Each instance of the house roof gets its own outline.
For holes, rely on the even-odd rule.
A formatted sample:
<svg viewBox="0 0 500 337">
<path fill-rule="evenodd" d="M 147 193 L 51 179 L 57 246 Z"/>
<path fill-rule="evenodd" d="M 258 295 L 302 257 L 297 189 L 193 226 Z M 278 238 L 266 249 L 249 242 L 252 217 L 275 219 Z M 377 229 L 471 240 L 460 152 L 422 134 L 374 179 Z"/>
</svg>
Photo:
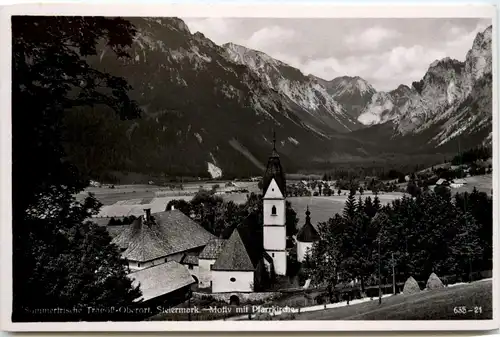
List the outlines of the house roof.
<svg viewBox="0 0 500 337">
<path fill-rule="evenodd" d="M 224 244 L 219 256 L 213 266 L 212 270 L 252 271 L 255 270 L 259 262 L 264 256 L 265 259 L 265 252 L 263 248 L 262 232 L 253 231 L 250 223 L 244 223 L 235 229 L 225 244 Z"/>
<path fill-rule="evenodd" d="M 182 259 L 181 262 L 183 264 L 185 264 L 198 265 L 199 261 L 199 260 L 198 256 L 190 255 L 185 254 Z"/>
<path fill-rule="evenodd" d="M 226 241 L 227 240 L 216 238 L 209 241 L 202 251 L 199 256 L 199 259 L 217 259 L 217 258 L 222 250 L 223 246 Z"/>
<path fill-rule="evenodd" d="M 119 225 L 115 226 L 106 226 L 106 229 L 111 237 L 111 238 L 115 238 L 117 236 L 124 230 L 130 226 L 128 225 Z"/>
<path fill-rule="evenodd" d="M 436 185 L 440 185 L 446 182 L 447 182 L 447 180 L 443 178 L 440 178 L 436 183 Z"/>
<path fill-rule="evenodd" d="M 268 161 L 267 167 L 265 172 L 263 176 L 263 195 L 265 194 L 271 182 L 274 178 L 281 192 L 285 197 L 286 193 L 286 181 L 284 171 L 281 165 L 279 155 L 276 149 L 275 144 L 276 140 L 274 135 L 273 142 L 273 149 Z"/>
<path fill-rule="evenodd" d="M 301 242 L 314 242 L 319 240 L 320 239 L 319 235 L 317 231 L 311 223 L 309 207 L 307 207 L 306 214 L 306 218 L 305 223 L 299 231 L 297 235 L 297 240 Z"/>
<path fill-rule="evenodd" d="M 195 281 L 189 272 L 186 267 L 174 261 L 170 261 L 159 265 L 147 268 L 128 274 L 128 277 L 133 280 L 133 285 L 136 286 L 140 284 L 140 288 L 142 292 L 142 297 L 137 300 L 141 299 L 145 301 L 170 293 L 181 288 L 195 283 Z"/>
<path fill-rule="evenodd" d="M 167 211 L 151 214 L 152 221 L 144 222 L 144 217 L 140 217 L 116 236 L 112 242 L 116 244 L 121 248 L 126 250 L 122 254 L 123 257 L 130 260 L 142 262 L 159 258 L 206 245 L 214 236 L 188 217 L 178 210 Z"/>
</svg>

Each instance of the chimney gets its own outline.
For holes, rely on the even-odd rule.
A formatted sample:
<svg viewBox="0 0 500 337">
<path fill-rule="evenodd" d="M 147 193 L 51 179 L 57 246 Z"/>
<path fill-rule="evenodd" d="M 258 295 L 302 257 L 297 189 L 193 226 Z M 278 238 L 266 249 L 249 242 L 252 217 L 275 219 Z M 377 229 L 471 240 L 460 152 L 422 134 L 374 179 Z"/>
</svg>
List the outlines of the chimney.
<svg viewBox="0 0 500 337">
<path fill-rule="evenodd" d="M 151 215 L 151 209 L 149 208 L 145 209 L 144 210 L 144 220 L 146 221 L 150 221 Z"/>
<path fill-rule="evenodd" d="M 171 210 L 175 210 L 175 209 L 174 205 L 171 205 Z"/>
</svg>

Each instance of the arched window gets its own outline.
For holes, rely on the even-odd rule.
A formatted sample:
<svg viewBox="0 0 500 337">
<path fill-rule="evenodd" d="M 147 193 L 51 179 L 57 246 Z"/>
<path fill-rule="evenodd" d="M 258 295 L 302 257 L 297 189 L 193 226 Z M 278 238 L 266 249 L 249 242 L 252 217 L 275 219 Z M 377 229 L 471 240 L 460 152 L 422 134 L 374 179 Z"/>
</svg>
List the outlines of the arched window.
<svg viewBox="0 0 500 337">
<path fill-rule="evenodd" d="M 277 214 L 276 211 L 277 213 L 276 207 L 277 206 L 273 205 L 271 211 L 271 215 L 277 215 Z"/>
</svg>

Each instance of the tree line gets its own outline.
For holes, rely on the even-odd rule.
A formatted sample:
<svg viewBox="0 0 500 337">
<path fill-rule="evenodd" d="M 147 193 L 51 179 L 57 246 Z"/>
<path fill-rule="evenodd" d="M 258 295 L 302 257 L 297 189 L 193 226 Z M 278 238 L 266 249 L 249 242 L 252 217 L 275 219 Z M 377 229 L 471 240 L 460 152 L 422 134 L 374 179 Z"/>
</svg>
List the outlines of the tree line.
<svg viewBox="0 0 500 337">
<path fill-rule="evenodd" d="M 451 161 L 453 165 L 470 164 L 480 160 L 486 160 L 492 157 L 492 150 L 491 146 L 479 146 L 465 151 L 456 155 Z"/>
<path fill-rule="evenodd" d="M 373 200 L 369 197 L 357 200 L 351 192 L 349 196 L 342 214 L 336 214 L 326 222 L 317 224 L 321 239 L 314 244 L 310 256 L 304 265 L 304 272 L 317 284 L 325 284 L 331 297 L 333 296 L 336 285 L 357 279 L 363 293 L 367 285 L 378 284 L 378 258 L 380 262 L 382 280 L 391 280 L 393 264 L 396 271 L 396 282 L 405 281 L 410 275 L 419 280 L 424 280 L 433 272 L 442 276 L 452 276 L 459 281 L 468 281 L 471 273 L 492 269 L 492 198 L 482 192 L 475 190 L 471 193 L 461 193 L 452 197 L 450 193 L 425 192 L 414 198 L 406 196 L 382 207 L 377 197 Z"/>
</svg>

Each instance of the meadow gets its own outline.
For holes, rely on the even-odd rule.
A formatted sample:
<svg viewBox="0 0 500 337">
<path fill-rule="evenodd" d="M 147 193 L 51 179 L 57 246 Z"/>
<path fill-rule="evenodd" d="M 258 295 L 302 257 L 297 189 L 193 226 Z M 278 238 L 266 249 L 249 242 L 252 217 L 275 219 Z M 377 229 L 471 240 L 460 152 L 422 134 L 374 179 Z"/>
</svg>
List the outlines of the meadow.
<svg viewBox="0 0 500 337">
<path fill-rule="evenodd" d="M 131 215 L 141 215 L 144 208 L 151 208 L 152 212 L 164 211 L 169 201 L 176 199 L 190 200 L 201 189 L 211 190 L 214 185 L 219 185 L 218 191 L 222 192 L 230 188 L 225 187 L 226 181 L 218 182 L 191 182 L 183 184 L 183 189 L 173 189 L 166 187 L 150 185 L 117 185 L 113 188 L 105 187 L 90 187 L 78 195 L 76 199 L 81 200 L 88 193 L 93 193 L 103 205 L 99 217 L 119 217 Z M 342 189 L 341 195 L 329 196 L 291 197 L 287 198 L 296 212 L 299 219 L 298 227 L 300 228 L 304 222 L 306 209 L 309 205 L 312 223 L 316 226 L 318 222 L 324 222 L 338 213 L 342 213 L 348 192 Z M 465 178 L 467 184 L 459 188 L 453 189 L 451 193 L 471 192 L 474 187 L 483 192 L 491 194 L 492 184 L 492 174 L 477 176 Z M 246 201 L 247 193 L 220 193 L 221 197 L 227 201 L 232 201 L 239 204 Z M 377 194 L 383 206 L 393 200 L 403 197 L 404 193 L 395 192 Z M 259 192 L 256 182 L 236 182 L 237 187 L 246 189 L 250 192 Z M 365 191 L 362 197 L 375 197 L 370 191 Z M 358 192 L 356 198 L 361 197 Z"/>
<path fill-rule="evenodd" d="M 340 196 L 322 196 L 300 197 L 290 197 L 286 199 L 291 202 L 293 208 L 297 213 L 297 217 L 299 218 L 298 229 L 302 226 L 305 220 L 305 212 L 308 205 L 311 213 L 311 221 L 314 226 L 316 226 L 318 222 L 325 222 L 337 213 L 341 214 L 343 210 L 347 196 L 343 194 L 348 192 L 346 191 L 342 191 Z M 382 205 L 384 205 L 394 200 L 403 196 L 403 193 L 396 192 L 392 192 L 378 195 Z M 369 196 L 373 199 L 375 196 L 370 192 L 363 194 L 362 198 L 365 198 Z M 356 197 L 360 197 L 359 192 Z"/>
<path fill-rule="evenodd" d="M 492 279 L 478 281 L 468 284 L 464 284 L 437 290 L 428 290 L 412 295 L 400 294 L 383 299 L 380 306 L 376 300 L 364 303 L 340 308 L 328 309 L 321 311 L 303 313 L 295 315 L 297 320 L 464 320 L 468 319 L 477 320 L 492 319 Z M 465 312 L 456 308 L 466 307 Z"/>
</svg>

